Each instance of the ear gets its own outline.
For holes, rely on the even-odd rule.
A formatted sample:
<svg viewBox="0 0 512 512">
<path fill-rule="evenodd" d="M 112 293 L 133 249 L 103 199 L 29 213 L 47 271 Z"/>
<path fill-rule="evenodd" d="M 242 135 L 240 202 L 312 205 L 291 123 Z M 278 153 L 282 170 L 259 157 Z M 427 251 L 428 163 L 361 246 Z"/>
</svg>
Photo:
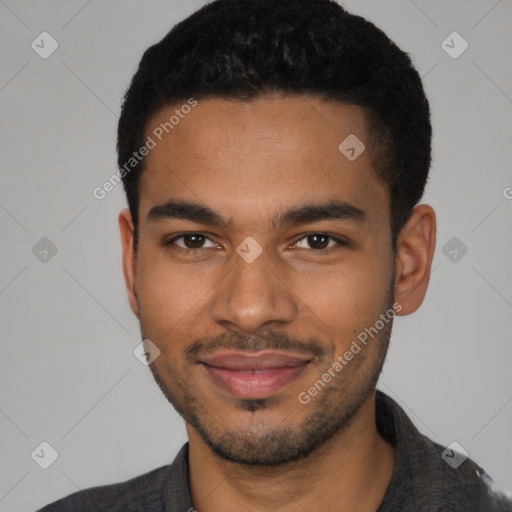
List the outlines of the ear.
<svg viewBox="0 0 512 512">
<path fill-rule="evenodd" d="M 436 235 L 436 218 L 434 210 L 431 206 L 424 204 L 415 207 L 408 221 L 398 236 L 395 263 L 395 299 L 402 307 L 396 314 L 407 315 L 417 310 L 423 302 L 427 289 L 430 277 L 431 267 L 435 247 Z"/>
<path fill-rule="evenodd" d="M 118 219 L 122 245 L 123 257 L 123 270 L 129 303 L 134 314 L 139 318 L 139 313 L 136 295 L 135 284 L 136 260 L 133 249 L 134 235 L 134 227 L 129 209 L 123 209 L 120 213 Z"/>
</svg>

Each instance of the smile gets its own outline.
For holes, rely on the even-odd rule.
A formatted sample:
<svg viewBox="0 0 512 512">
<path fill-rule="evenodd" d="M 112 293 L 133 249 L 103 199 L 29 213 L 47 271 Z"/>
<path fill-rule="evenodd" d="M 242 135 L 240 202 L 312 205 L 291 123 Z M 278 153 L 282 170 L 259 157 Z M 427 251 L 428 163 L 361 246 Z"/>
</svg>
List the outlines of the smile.
<svg viewBox="0 0 512 512">
<path fill-rule="evenodd" d="M 294 354 L 272 351 L 252 352 L 225 352 L 206 357 L 200 361 L 209 376 L 216 385 L 220 387 L 230 395 L 237 398 L 252 399 L 265 398 L 274 394 L 298 378 L 310 364 L 313 357 L 310 355 Z"/>
</svg>

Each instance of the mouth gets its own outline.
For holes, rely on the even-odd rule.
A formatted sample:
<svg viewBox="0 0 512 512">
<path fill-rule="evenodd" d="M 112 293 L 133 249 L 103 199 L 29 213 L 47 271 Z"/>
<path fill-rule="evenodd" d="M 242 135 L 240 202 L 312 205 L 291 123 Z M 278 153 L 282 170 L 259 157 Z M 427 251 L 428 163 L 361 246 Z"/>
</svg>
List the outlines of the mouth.
<svg viewBox="0 0 512 512">
<path fill-rule="evenodd" d="M 306 369 L 314 358 L 310 355 L 270 350 L 256 352 L 243 352 L 239 351 L 223 352 L 203 357 L 200 362 L 213 382 L 230 395 L 237 398 L 252 399 L 259 399 L 271 396 L 298 378 Z"/>
</svg>

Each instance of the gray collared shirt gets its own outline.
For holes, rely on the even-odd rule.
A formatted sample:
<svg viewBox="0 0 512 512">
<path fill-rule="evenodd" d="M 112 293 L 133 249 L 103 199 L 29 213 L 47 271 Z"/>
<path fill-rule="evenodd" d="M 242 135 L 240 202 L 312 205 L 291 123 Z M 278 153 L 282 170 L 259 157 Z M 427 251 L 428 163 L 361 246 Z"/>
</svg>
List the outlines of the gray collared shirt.
<svg viewBox="0 0 512 512">
<path fill-rule="evenodd" d="M 382 392 L 377 391 L 376 402 L 376 417 L 377 427 L 381 435 L 396 447 L 396 458 L 394 471 L 383 501 L 376 512 L 512 512 L 512 502 L 491 492 L 491 480 L 485 471 L 468 458 L 454 470 L 441 456 L 444 448 L 420 433 L 397 403 Z M 125 482 L 92 488 L 75 493 L 43 508 L 38 512 L 79 512 L 92 511 L 117 512 L 191 512 L 195 510 L 191 500 L 188 475 L 188 442 L 182 448 L 171 465 L 164 466 Z"/>
</svg>

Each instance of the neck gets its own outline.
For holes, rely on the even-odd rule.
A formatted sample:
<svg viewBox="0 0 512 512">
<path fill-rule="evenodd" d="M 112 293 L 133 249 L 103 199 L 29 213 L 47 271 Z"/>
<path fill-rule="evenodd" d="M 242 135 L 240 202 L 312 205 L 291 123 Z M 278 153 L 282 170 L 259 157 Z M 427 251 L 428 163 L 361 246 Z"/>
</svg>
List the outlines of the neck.
<svg viewBox="0 0 512 512">
<path fill-rule="evenodd" d="M 378 434 L 375 421 L 375 393 L 365 401 L 348 426 L 305 458 L 276 467 L 249 466 L 233 463 L 217 457 L 203 441 L 195 430 L 188 424 L 190 481 L 192 500 L 198 512 L 229 512 L 243 510 L 254 512 L 272 510 L 282 512 L 295 511 L 299 509 L 339 512 L 356 510 L 376 511 L 383 499 L 393 473 L 395 449 Z"/>
</svg>

